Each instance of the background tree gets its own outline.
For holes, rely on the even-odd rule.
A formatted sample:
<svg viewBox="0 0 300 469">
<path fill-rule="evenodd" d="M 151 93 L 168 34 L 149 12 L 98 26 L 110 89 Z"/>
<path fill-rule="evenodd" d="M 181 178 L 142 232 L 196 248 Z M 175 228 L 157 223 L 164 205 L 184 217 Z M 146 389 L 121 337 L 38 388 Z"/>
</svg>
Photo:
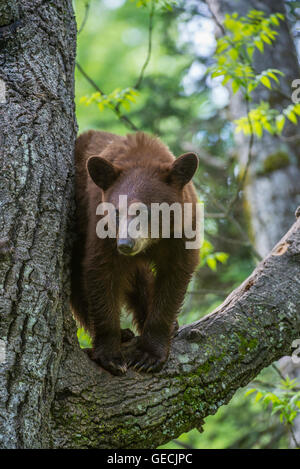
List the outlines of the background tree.
<svg viewBox="0 0 300 469">
<path fill-rule="evenodd" d="M 260 255 L 265 256 L 286 230 L 291 223 L 293 216 L 294 207 L 299 205 L 300 197 L 300 162 L 298 149 L 299 139 L 299 123 L 296 127 L 286 118 L 289 123 L 283 135 L 273 135 L 265 130 L 261 139 L 256 138 L 251 145 L 251 137 L 246 139 L 243 133 L 237 134 L 237 156 L 239 163 L 240 171 L 247 171 L 244 190 L 242 194 L 244 206 L 248 219 L 248 227 L 255 247 Z M 264 42 L 263 47 L 263 54 L 257 49 L 253 57 L 253 67 L 258 74 L 267 69 L 279 69 L 284 75 L 279 78 L 280 82 L 269 90 L 267 86 L 259 86 L 253 93 L 253 100 L 251 104 L 247 103 L 241 92 L 236 93 L 230 101 L 230 110 L 232 114 L 232 119 L 237 119 L 249 112 L 249 108 L 257 106 L 263 101 L 270 103 L 271 107 L 280 111 L 288 107 L 291 103 L 291 95 L 293 91 L 293 83 L 300 74 L 298 58 L 289 22 L 280 22 L 279 36 L 275 46 Z M 268 18 L 273 13 L 280 13 L 293 20 L 289 14 L 294 3 L 281 1 L 273 2 L 266 0 L 262 4 L 253 0 L 251 2 L 239 1 L 236 5 L 229 1 L 207 0 L 220 35 L 225 32 L 221 25 L 226 14 L 232 14 L 236 12 L 240 15 L 246 16 L 250 9 L 263 10 Z M 284 375 L 288 374 L 292 378 L 300 378 L 300 366 L 285 358 L 279 364 Z M 296 440 L 300 440 L 300 416 L 294 422 Z"/>
</svg>

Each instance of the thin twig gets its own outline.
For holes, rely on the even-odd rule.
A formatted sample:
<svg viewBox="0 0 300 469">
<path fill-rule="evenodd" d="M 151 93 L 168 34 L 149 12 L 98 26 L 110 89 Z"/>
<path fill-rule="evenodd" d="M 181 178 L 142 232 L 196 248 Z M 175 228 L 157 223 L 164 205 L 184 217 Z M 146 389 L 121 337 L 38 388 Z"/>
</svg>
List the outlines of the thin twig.
<svg viewBox="0 0 300 469">
<path fill-rule="evenodd" d="M 297 449 L 300 449 L 300 443 L 298 443 L 296 438 L 292 424 L 289 423 L 288 426 L 289 430 L 291 434 L 292 439 L 295 445 L 296 450 Z"/>
<path fill-rule="evenodd" d="M 193 449 L 193 447 L 192 447 L 186 443 L 183 442 L 179 440 L 173 440 L 174 443 L 181 447 L 185 449 Z"/>
<path fill-rule="evenodd" d="M 80 64 L 76 61 L 76 66 L 80 72 L 84 77 L 90 84 L 93 88 L 101 94 L 105 94 L 100 88 L 93 80 L 84 70 Z"/>
<path fill-rule="evenodd" d="M 278 367 L 274 364 L 272 364 L 272 367 L 280 377 L 282 380 L 285 380 L 285 377 L 284 376 Z"/>
<path fill-rule="evenodd" d="M 87 1 L 85 4 L 85 11 L 83 20 L 79 29 L 77 33 L 78 36 L 82 31 L 84 28 L 87 21 L 90 8 L 91 1 Z"/>
<path fill-rule="evenodd" d="M 152 39 L 153 25 L 153 21 L 155 9 L 155 4 L 154 0 L 152 0 L 151 5 L 149 17 L 148 38 L 148 46 L 147 55 L 145 61 L 143 65 L 136 83 L 133 87 L 134 89 L 138 90 L 140 87 L 142 83 L 144 77 L 144 73 L 150 61 L 152 50 Z M 118 113 L 120 107 L 120 103 L 118 103 L 115 108 Z"/>
<path fill-rule="evenodd" d="M 144 77 L 144 73 L 150 61 L 152 50 L 152 39 L 153 25 L 153 21 L 155 10 L 155 4 L 154 0 L 152 0 L 150 10 L 149 18 L 148 37 L 148 49 L 146 58 L 141 70 L 140 74 L 134 87 L 137 91 L 140 87 Z"/>
<path fill-rule="evenodd" d="M 210 4 L 210 2 L 209 0 L 205 0 L 205 2 L 207 5 L 211 15 L 216 24 L 219 28 L 224 36 L 225 34 L 226 36 L 226 31 L 224 27 L 220 21 L 219 21 Z"/>
</svg>

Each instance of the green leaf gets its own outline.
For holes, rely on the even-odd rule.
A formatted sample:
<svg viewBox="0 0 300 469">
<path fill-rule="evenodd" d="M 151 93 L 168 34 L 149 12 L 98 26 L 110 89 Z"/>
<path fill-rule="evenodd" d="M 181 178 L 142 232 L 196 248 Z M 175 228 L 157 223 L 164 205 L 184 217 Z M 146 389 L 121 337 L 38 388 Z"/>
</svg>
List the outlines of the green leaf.
<svg viewBox="0 0 300 469">
<path fill-rule="evenodd" d="M 266 76 L 262 76 L 260 80 L 263 85 L 269 89 L 272 89 L 272 86 L 270 81 L 268 77 Z"/>
<path fill-rule="evenodd" d="M 222 70 L 217 70 L 213 72 L 212 71 L 211 77 L 214 78 L 224 75 L 224 71 Z"/>
<path fill-rule="evenodd" d="M 229 257 L 229 254 L 224 252 L 217 252 L 215 255 L 216 259 L 220 262 L 224 264 L 225 263 L 226 263 Z"/>
<path fill-rule="evenodd" d="M 278 18 L 277 19 L 276 15 L 271 15 L 270 19 L 273 24 L 277 26 L 281 25 L 280 24 Z"/>
<path fill-rule="evenodd" d="M 222 82 L 222 85 L 225 86 L 231 78 L 230 76 L 225 76 Z"/>
<path fill-rule="evenodd" d="M 286 115 L 289 120 L 296 125 L 297 125 L 298 121 L 298 119 L 295 113 L 293 111 L 287 114 Z"/>
<path fill-rule="evenodd" d="M 296 418 L 298 413 L 296 412 L 298 411 L 292 411 L 289 416 L 288 421 L 290 423 L 292 423 L 295 418 Z"/>
<path fill-rule="evenodd" d="M 261 123 L 262 122 L 256 121 L 253 123 L 252 123 L 255 134 L 260 138 L 263 136 L 263 127 Z"/>
<path fill-rule="evenodd" d="M 255 88 L 256 88 L 258 84 L 254 82 L 251 82 L 249 83 L 248 84 L 247 90 L 249 96 Z"/>
<path fill-rule="evenodd" d="M 254 41 L 255 46 L 258 48 L 261 53 L 264 53 L 264 46 L 263 41 L 259 39 L 258 41 L 258 39 Z"/>
<path fill-rule="evenodd" d="M 215 258 L 216 257 L 210 256 L 207 259 L 207 264 L 210 268 L 211 270 L 216 271 L 217 267 L 217 262 Z"/>
<path fill-rule="evenodd" d="M 265 34 L 261 34 L 261 39 L 265 42 L 270 45 L 272 45 L 272 42 L 269 37 Z"/>
<path fill-rule="evenodd" d="M 233 80 L 232 83 L 232 89 L 234 94 L 236 94 L 238 91 L 240 87 L 240 85 L 237 81 Z"/>
<path fill-rule="evenodd" d="M 87 103 L 86 102 L 88 98 L 86 96 L 82 96 L 79 101 L 80 105 L 81 104 Z"/>
<path fill-rule="evenodd" d="M 255 49 L 252 45 L 247 47 L 247 52 L 251 61 L 252 61 L 254 52 L 255 50 Z"/>
<path fill-rule="evenodd" d="M 130 104 L 126 101 L 124 100 L 121 102 L 125 109 L 128 111 L 130 110 Z"/>
<path fill-rule="evenodd" d="M 272 71 L 268 71 L 267 73 L 270 78 L 271 78 L 278 83 L 279 83 L 279 80 L 277 76 Z"/>
<path fill-rule="evenodd" d="M 229 52 L 229 54 L 230 58 L 234 61 L 238 60 L 239 57 L 239 53 L 236 49 L 232 48 Z"/>
<path fill-rule="evenodd" d="M 276 128 L 279 134 L 281 134 L 285 125 L 285 123 L 286 119 L 284 115 L 280 115 L 276 117 Z"/>
</svg>

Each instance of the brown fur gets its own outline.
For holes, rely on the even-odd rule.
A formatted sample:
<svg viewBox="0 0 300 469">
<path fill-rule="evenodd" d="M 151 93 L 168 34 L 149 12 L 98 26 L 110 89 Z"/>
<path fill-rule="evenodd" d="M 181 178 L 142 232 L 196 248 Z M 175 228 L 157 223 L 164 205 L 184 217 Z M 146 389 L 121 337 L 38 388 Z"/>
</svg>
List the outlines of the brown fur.
<svg viewBox="0 0 300 469">
<path fill-rule="evenodd" d="M 128 364 L 145 371 L 158 370 L 168 357 L 169 347 L 176 319 L 183 301 L 187 286 L 198 262 L 198 250 L 187 250 L 184 245 L 185 239 L 161 239 L 150 243 L 145 250 L 131 257 L 118 253 L 116 239 L 99 239 L 96 234 L 96 225 L 100 218 L 96 214 L 96 207 L 102 201 L 109 201 L 117 205 L 119 194 L 127 194 L 128 201 L 139 200 L 146 204 L 166 202 L 191 202 L 195 204 L 197 200 L 193 184 L 189 182 L 182 188 L 176 174 L 171 172 L 175 159 L 169 150 L 162 142 L 143 133 L 139 133 L 122 137 L 104 132 L 90 131 L 79 136 L 76 143 L 76 191 L 78 239 L 74 248 L 72 267 L 72 306 L 76 317 L 92 336 L 93 346 L 91 357 L 100 365 L 115 374 L 123 373 L 126 369 L 126 364 L 121 352 L 120 308 L 124 305 L 132 311 L 140 336 Z M 88 158 L 98 156 L 113 164 L 118 176 L 104 191 L 94 183 L 90 175 L 93 168 L 87 166 Z M 109 172 L 107 178 L 102 184 L 107 184 Z"/>
</svg>

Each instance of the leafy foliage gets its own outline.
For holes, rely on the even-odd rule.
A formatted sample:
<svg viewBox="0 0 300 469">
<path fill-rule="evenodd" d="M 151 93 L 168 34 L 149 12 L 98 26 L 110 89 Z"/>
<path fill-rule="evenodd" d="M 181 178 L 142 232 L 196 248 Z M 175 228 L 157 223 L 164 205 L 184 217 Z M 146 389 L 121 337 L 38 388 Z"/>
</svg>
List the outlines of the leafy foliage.
<svg viewBox="0 0 300 469">
<path fill-rule="evenodd" d="M 178 4 L 178 1 L 176 0 L 130 0 L 136 2 L 137 7 L 146 7 L 153 4 L 163 9 L 171 11 L 173 7 L 174 6 Z"/>
<path fill-rule="evenodd" d="M 214 249 L 213 245 L 208 240 L 204 240 L 203 244 L 201 248 L 201 260 L 200 267 L 204 266 L 206 263 L 210 269 L 214 271 L 218 270 L 217 269 L 217 263 L 218 261 L 223 264 L 225 264 L 229 258 L 229 254 L 224 252 L 215 252 Z"/>
<path fill-rule="evenodd" d="M 80 98 L 80 103 L 88 106 L 92 103 L 96 102 L 100 111 L 103 111 L 106 105 L 109 109 L 114 109 L 123 105 L 126 110 L 130 110 L 130 104 L 136 102 L 136 98 L 139 93 L 132 88 L 127 88 L 123 89 L 117 88 L 110 93 L 106 94 L 100 92 L 96 92 L 89 96 L 84 96 Z"/>
<path fill-rule="evenodd" d="M 291 104 L 281 113 L 276 109 L 271 109 L 269 102 L 261 101 L 260 105 L 250 111 L 247 117 L 243 117 L 235 121 L 237 125 L 236 131 L 243 131 L 245 135 L 249 135 L 253 132 L 260 139 L 263 135 L 263 131 L 266 130 L 272 135 L 281 134 L 286 122 L 286 118 L 296 126 L 298 122 L 298 116 L 300 116 L 300 104 Z"/>
<path fill-rule="evenodd" d="M 280 25 L 279 21 L 284 19 L 283 15 L 278 13 L 266 18 L 264 12 L 255 10 L 251 10 L 246 17 L 241 17 L 236 13 L 225 16 L 224 27 L 227 34 L 217 40 L 217 47 L 215 57 L 215 64 L 211 69 L 212 77 L 223 76 L 223 85 L 231 80 L 231 84 L 234 94 L 241 88 L 247 96 L 261 83 L 270 88 L 271 86 L 270 78 L 278 82 L 277 74 L 283 74 L 278 70 L 267 70 L 260 74 L 256 74 L 252 64 L 254 51 L 257 49 L 262 53 L 264 52 L 264 43 L 272 45 L 279 33 L 273 29 Z"/>
<path fill-rule="evenodd" d="M 300 415 L 300 390 L 296 380 L 291 380 L 287 377 L 285 380 L 281 380 L 280 386 L 276 388 L 272 392 L 261 389 L 252 388 L 246 392 L 246 396 L 256 392 L 255 401 L 256 402 L 262 401 L 267 409 L 270 405 L 272 409 L 272 414 L 279 413 L 279 418 L 281 423 L 292 424 L 297 415 Z"/>
<path fill-rule="evenodd" d="M 264 11 L 252 10 L 244 18 L 235 13 L 225 16 L 224 27 L 226 34 L 217 41 L 217 47 L 215 57 L 215 64 L 211 67 L 212 77 L 223 76 L 223 86 L 230 81 L 234 93 L 241 90 L 247 102 L 252 100 L 251 95 L 260 84 L 271 90 L 280 83 L 278 76 L 284 76 L 284 73 L 277 69 L 267 69 L 257 74 L 253 66 L 253 55 L 256 49 L 263 54 L 265 44 L 273 45 L 279 33 L 274 29 L 280 26 L 280 20 L 284 20 L 284 14 L 275 13 L 266 18 Z M 282 133 L 287 119 L 297 126 L 300 110 L 300 104 L 292 104 L 282 111 L 271 108 L 269 103 L 262 100 L 257 107 L 249 111 L 246 116 L 236 120 L 236 132 L 242 131 L 246 135 L 254 134 L 260 139 L 265 131 L 273 135 Z"/>
</svg>

